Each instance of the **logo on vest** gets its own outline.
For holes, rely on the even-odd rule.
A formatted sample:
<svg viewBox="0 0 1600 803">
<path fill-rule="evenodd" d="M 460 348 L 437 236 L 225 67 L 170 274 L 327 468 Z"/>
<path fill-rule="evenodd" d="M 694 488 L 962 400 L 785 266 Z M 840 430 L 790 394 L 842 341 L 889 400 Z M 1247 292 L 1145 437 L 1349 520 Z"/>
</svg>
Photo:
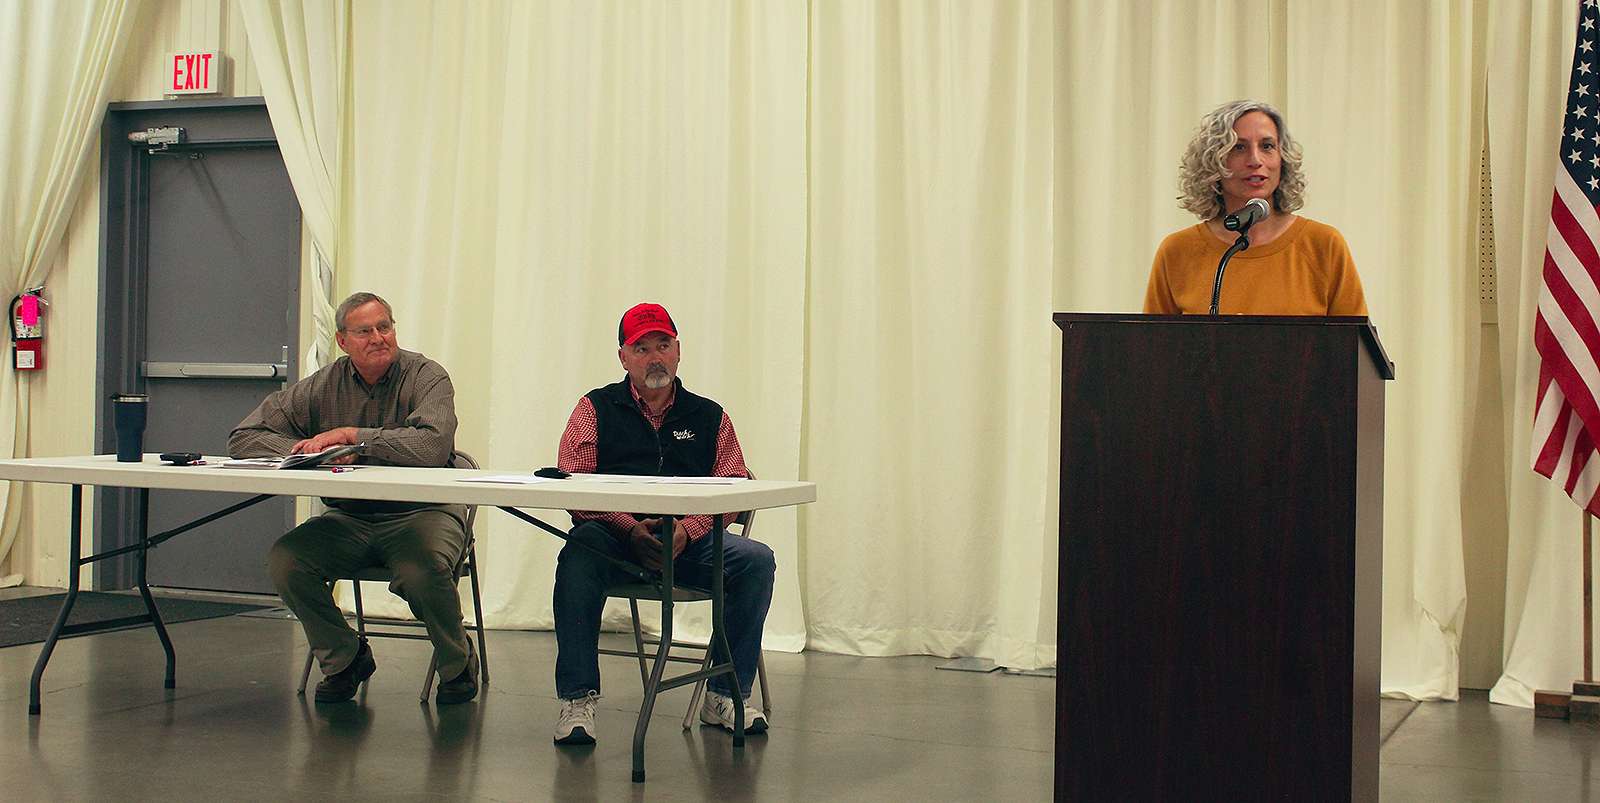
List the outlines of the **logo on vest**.
<svg viewBox="0 0 1600 803">
<path fill-rule="evenodd" d="M 690 440 L 694 440 L 694 433 L 690 430 L 676 430 L 672 432 L 675 439 L 681 441 Z"/>
</svg>

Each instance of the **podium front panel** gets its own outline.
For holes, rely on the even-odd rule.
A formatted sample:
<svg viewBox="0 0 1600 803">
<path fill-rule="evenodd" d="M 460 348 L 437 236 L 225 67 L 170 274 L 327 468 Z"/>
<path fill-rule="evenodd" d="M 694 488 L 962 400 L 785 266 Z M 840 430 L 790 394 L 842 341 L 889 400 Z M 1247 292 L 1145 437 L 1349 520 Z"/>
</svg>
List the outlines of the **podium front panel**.
<svg viewBox="0 0 1600 803">
<path fill-rule="evenodd" d="M 1247 797 L 1364 797 L 1368 781 L 1376 794 L 1377 546 L 1381 524 L 1381 380 L 1353 326 L 1167 322 L 1063 323 L 1057 792 L 1070 799 L 1169 799 L 1232 791 Z"/>
</svg>

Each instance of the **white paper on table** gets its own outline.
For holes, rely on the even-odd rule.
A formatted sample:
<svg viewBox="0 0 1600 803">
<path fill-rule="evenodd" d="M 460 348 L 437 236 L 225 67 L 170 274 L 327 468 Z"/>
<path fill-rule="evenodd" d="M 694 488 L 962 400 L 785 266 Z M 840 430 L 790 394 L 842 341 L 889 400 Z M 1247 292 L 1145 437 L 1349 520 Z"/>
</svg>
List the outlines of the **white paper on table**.
<svg viewBox="0 0 1600 803">
<path fill-rule="evenodd" d="M 660 477 L 651 475 L 601 474 L 581 473 L 574 473 L 570 475 L 570 479 L 579 481 L 622 484 L 653 484 L 659 481 Z"/>
<path fill-rule="evenodd" d="M 599 474 L 573 473 L 569 479 L 590 482 L 625 484 L 680 484 L 703 485 L 729 485 L 745 481 L 746 478 L 736 477 L 671 477 L 647 475 Z"/>
<path fill-rule="evenodd" d="M 550 478 L 540 477 L 530 474 L 511 474 L 507 475 L 500 475 L 478 476 L 458 479 L 459 482 L 470 482 L 504 484 L 530 485 L 559 481 Z"/>
</svg>

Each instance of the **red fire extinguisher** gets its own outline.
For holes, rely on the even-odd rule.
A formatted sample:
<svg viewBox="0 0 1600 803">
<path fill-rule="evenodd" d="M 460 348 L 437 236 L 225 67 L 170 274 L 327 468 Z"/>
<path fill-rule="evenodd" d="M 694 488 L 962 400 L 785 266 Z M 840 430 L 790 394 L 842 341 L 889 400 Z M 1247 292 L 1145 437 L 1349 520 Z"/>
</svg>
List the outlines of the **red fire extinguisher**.
<svg viewBox="0 0 1600 803">
<path fill-rule="evenodd" d="M 11 306 L 12 336 L 14 348 L 13 359 L 14 368 L 18 370 L 39 370 L 44 368 L 42 307 L 49 305 L 41 296 L 44 287 L 40 286 L 14 296 Z"/>
</svg>

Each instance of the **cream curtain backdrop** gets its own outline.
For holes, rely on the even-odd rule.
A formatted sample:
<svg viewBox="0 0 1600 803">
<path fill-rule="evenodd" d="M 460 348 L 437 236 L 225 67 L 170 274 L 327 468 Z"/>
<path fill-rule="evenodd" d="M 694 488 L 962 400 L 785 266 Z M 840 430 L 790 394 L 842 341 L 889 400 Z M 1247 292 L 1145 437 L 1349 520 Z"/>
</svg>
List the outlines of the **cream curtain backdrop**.
<svg viewBox="0 0 1600 803">
<path fill-rule="evenodd" d="M 1365 284 L 1370 309 L 1398 366 L 1399 380 L 1389 384 L 1386 421 L 1383 691 L 1418 698 L 1456 698 L 1458 636 L 1464 610 L 1460 507 L 1471 344 L 1476 344 L 1474 212 L 1470 168 L 1477 159 L 1474 119 L 1483 69 L 1475 63 L 1473 5 L 1369 0 L 1332 3 L 1156 3 L 1156 8 L 1066 3 L 1058 44 L 1055 264 L 1055 299 L 1063 310 L 1138 309 L 1155 245 L 1165 233 L 1194 222 L 1176 206 L 1177 163 L 1190 133 L 1204 112 L 1230 99 L 1253 96 L 1279 105 L 1305 150 L 1309 188 L 1306 215 L 1337 225 L 1348 239 Z"/>
<path fill-rule="evenodd" d="M 818 481 L 820 502 L 803 510 L 803 587 L 811 647 L 868 655 L 921 654 L 986 656 L 1004 665 L 1030 668 L 1054 662 L 1054 535 L 1048 467 L 1056 460 L 1044 428 L 1050 420 L 1050 191 L 1052 171 L 1052 8 L 1049 3 L 818 2 L 811 12 L 810 214 L 803 478 Z"/>
<path fill-rule="evenodd" d="M 1054 662 L 1057 349 L 1051 310 L 1136 310 L 1159 237 L 1192 221 L 1175 204 L 1177 158 L 1201 114 L 1225 100 L 1253 95 L 1280 105 L 1306 149 L 1310 216 L 1338 225 L 1350 243 L 1401 378 L 1388 387 L 1383 690 L 1416 698 L 1455 698 L 1464 597 L 1461 508 L 1477 340 L 1474 180 L 1484 118 L 1490 119 L 1502 256 L 1502 326 L 1510 488 L 1514 534 L 1536 513 L 1540 536 L 1512 536 L 1507 678 L 1564 677 L 1548 621 L 1562 554 L 1544 546 L 1572 510 L 1526 470 L 1529 276 L 1536 274 L 1564 62 L 1548 52 L 1570 10 L 1551 0 L 1533 10 L 1512 2 L 1432 3 L 1385 0 L 1115 4 L 794 2 L 647 6 L 623 3 L 355 4 L 351 7 L 345 198 L 338 216 L 338 295 L 369 288 L 395 302 L 402 344 L 441 359 L 457 381 L 461 444 L 488 466 L 530 468 L 549 463 L 576 396 L 619 375 L 611 339 L 620 310 L 646 297 L 666 303 L 683 327 L 685 383 L 727 404 L 758 474 L 819 481 L 821 501 L 801 511 L 763 514 L 758 531 L 778 551 L 781 575 L 766 646 L 881 654 L 976 655 L 1021 668 Z M 490 625 L 546 628 L 556 542 L 490 510 L 480 526 Z M 403 605 L 377 593 L 376 609 L 403 614 Z"/>
<path fill-rule="evenodd" d="M 1481 139 L 1483 73 L 1476 3 L 1417 3 L 1406 0 L 1364 0 L 1339 4 L 1297 3 L 1289 16 L 1287 106 L 1301 133 L 1314 139 L 1307 158 L 1311 184 L 1307 213 L 1337 224 L 1351 242 L 1374 319 L 1397 366 L 1398 379 L 1388 386 L 1386 428 L 1382 689 L 1388 694 L 1423 699 L 1457 699 L 1460 633 L 1466 607 L 1461 504 L 1478 344 L 1476 173 Z"/>
<path fill-rule="evenodd" d="M 54 263 L 105 114 L 107 99 L 140 3 L 135 0 L 51 4 L 6 0 L 0 3 L 0 85 L 0 129 L 7 133 L 0 147 L 0 299 L 9 320 L 9 302 L 18 292 L 44 283 Z M 29 375 L 15 372 L 7 355 L 0 379 L 0 452 L 9 457 L 28 454 Z M 21 513 L 13 483 L 0 484 L 0 562 L 4 561 L 18 535 Z M 20 575 L 0 578 L 0 586 L 18 584 Z"/>
<path fill-rule="evenodd" d="M 312 240 L 314 255 L 303 280 L 312 310 L 312 341 L 306 349 L 300 375 L 308 375 L 332 358 L 335 323 L 331 296 L 338 253 L 341 200 L 341 133 L 348 129 L 344 115 L 345 68 L 350 0 L 237 0 L 284 164 L 301 205 L 304 227 Z"/>
<path fill-rule="evenodd" d="M 1578 21 L 1577 0 L 1534 0 L 1528 3 L 1497 0 L 1491 24 L 1487 100 L 1498 277 L 1499 351 L 1506 403 L 1507 483 L 1510 536 L 1508 544 L 1504 674 L 1491 692 L 1491 701 L 1531 707 L 1535 689 L 1568 689 L 1581 672 L 1581 514 L 1556 484 L 1532 472 L 1532 426 L 1539 362 L 1531 340 L 1540 284 L 1568 78 Z"/>
</svg>

